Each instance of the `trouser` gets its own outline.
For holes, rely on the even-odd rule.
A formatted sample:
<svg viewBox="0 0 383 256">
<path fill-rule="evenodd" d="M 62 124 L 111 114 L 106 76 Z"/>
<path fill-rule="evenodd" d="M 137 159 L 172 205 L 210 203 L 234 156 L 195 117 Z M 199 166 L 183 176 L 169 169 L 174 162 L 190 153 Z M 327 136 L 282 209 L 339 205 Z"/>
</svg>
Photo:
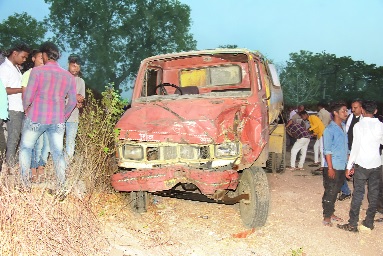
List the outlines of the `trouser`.
<svg viewBox="0 0 383 256">
<path fill-rule="evenodd" d="M 381 166 L 380 184 L 379 193 L 378 204 L 377 208 L 380 210 L 383 210 L 383 166 Z"/>
<path fill-rule="evenodd" d="M 6 160 L 8 167 L 14 167 L 17 162 L 17 157 L 16 153 L 20 138 L 24 117 L 24 112 L 18 111 L 9 110 L 9 120 L 7 123 L 7 130 L 8 134 L 7 143 Z"/>
<path fill-rule="evenodd" d="M 37 168 L 41 166 L 45 166 L 46 165 L 50 150 L 49 143 L 48 135 L 45 131 L 37 140 L 34 148 L 32 151 L 32 157 L 31 168 Z"/>
<path fill-rule="evenodd" d="M 307 150 L 310 140 L 309 138 L 300 138 L 302 139 L 297 139 L 293 146 L 291 150 L 291 167 L 294 167 L 295 169 L 296 159 L 297 155 L 300 150 L 300 158 L 298 166 L 299 168 L 303 168 L 303 167 L 307 152 Z"/>
<path fill-rule="evenodd" d="M 323 179 L 324 193 L 322 199 L 323 214 L 324 218 L 329 218 L 334 214 L 335 210 L 335 202 L 338 194 L 345 179 L 345 170 L 335 170 L 335 178 L 333 179 L 329 178 L 328 175 L 328 167 L 325 167 L 323 171 Z"/>
<path fill-rule="evenodd" d="M 65 129 L 65 123 L 53 124 L 44 124 L 36 123 L 32 122 L 29 118 L 26 118 L 24 124 L 23 132 L 20 145 L 20 153 L 19 155 L 21 172 L 21 176 L 24 186 L 30 187 L 30 180 L 31 174 L 30 170 L 31 164 L 32 151 L 39 137 L 45 132 L 47 133 L 51 152 L 53 160 L 54 167 L 58 181 L 59 188 L 64 188 L 66 176 L 65 175 L 66 164 L 63 152 L 63 140 Z"/>
<path fill-rule="evenodd" d="M 0 170 L 1 170 L 3 162 L 4 156 L 5 158 L 6 146 L 6 142 L 4 134 L 4 130 L 2 126 L 3 124 L 3 119 L 0 119 Z"/>
<path fill-rule="evenodd" d="M 319 160 L 321 164 L 321 167 L 324 167 L 324 162 L 323 145 L 323 135 L 321 138 L 317 139 L 313 147 L 314 149 L 314 161 L 315 163 L 319 163 Z M 320 156 L 320 160 L 319 159 Z"/>
<path fill-rule="evenodd" d="M 369 227 L 373 227 L 374 220 L 376 212 L 378 199 L 381 171 L 380 167 L 376 168 L 368 169 L 362 167 L 358 165 L 355 165 L 355 172 L 353 177 L 354 181 L 354 189 L 349 215 L 349 224 L 352 226 L 356 226 L 358 225 L 360 209 L 365 192 L 365 185 L 367 181 L 368 193 L 368 208 L 366 213 L 365 222 L 365 226 Z"/>
<path fill-rule="evenodd" d="M 73 158 L 75 150 L 75 141 L 78 129 L 79 122 L 66 122 L 66 147 L 65 147 L 68 158 L 70 160 Z"/>
<path fill-rule="evenodd" d="M 347 180 L 345 180 L 341 188 L 341 193 L 345 195 L 351 195 L 351 191 L 348 185 L 348 184 Z"/>
</svg>

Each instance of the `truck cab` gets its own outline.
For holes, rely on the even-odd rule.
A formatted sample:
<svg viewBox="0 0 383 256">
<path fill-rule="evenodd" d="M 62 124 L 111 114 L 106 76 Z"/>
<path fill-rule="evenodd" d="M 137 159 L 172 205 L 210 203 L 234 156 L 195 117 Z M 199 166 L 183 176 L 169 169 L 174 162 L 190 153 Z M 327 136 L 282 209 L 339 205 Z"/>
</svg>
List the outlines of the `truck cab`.
<svg viewBox="0 0 383 256">
<path fill-rule="evenodd" d="M 267 219 L 269 204 L 269 191 L 267 177 L 264 171 L 267 165 L 274 171 L 283 171 L 285 133 L 283 124 L 277 123 L 283 107 L 282 91 L 275 68 L 260 52 L 243 49 L 216 49 L 210 50 L 185 52 L 153 56 L 142 61 L 134 86 L 131 108 L 126 111 L 116 125 L 119 130 L 119 139 L 117 147 L 117 158 L 119 169 L 112 177 L 111 183 L 115 190 L 130 193 L 132 209 L 138 212 L 146 211 L 149 193 L 169 190 L 181 184 L 215 200 L 235 202 L 240 204 L 241 217 L 245 226 L 250 227 L 263 226 Z"/>
</svg>

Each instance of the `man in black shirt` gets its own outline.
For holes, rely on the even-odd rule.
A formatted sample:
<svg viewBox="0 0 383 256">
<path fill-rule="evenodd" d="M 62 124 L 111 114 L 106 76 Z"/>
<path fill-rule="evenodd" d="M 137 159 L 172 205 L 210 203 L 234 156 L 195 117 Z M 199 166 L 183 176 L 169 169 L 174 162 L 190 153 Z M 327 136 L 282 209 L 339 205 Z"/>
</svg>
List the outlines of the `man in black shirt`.
<svg viewBox="0 0 383 256">
<path fill-rule="evenodd" d="M 346 132 L 348 136 L 348 148 L 351 152 L 351 150 L 353 139 L 353 128 L 356 123 L 360 121 L 359 120 L 363 118 L 362 113 L 362 101 L 357 99 L 352 102 L 351 106 L 351 110 L 352 112 L 348 117 L 346 121 Z M 339 197 L 338 196 L 338 200 L 342 201 L 351 198 L 351 191 L 348 186 L 347 180 L 346 179 L 341 189 L 341 193 Z"/>
</svg>

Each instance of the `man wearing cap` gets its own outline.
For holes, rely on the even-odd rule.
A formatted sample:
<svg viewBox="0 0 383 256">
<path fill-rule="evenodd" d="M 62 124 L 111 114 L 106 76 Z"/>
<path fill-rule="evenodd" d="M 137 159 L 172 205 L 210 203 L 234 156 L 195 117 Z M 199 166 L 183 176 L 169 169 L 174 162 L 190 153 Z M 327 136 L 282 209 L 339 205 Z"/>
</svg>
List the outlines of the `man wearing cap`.
<svg viewBox="0 0 383 256">
<path fill-rule="evenodd" d="M 66 148 L 65 146 L 67 156 L 69 161 L 73 159 L 75 147 L 75 141 L 78 129 L 79 121 L 79 108 L 83 107 L 83 103 L 85 96 L 85 84 L 84 80 L 80 77 L 81 73 L 81 60 L 79 56 L 75 54 L 71 54 L 68 58 L 68 69 L 71 74 L 75 77 L 76 85 L 76 92 L 77 104 L 66 123 Z"/>
</svg>

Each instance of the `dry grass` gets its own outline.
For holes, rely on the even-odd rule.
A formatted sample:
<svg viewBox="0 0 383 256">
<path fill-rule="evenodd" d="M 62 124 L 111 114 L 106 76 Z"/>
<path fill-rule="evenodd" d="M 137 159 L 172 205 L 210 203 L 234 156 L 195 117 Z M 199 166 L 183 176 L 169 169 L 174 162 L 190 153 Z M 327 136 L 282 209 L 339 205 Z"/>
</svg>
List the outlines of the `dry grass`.
<svg viewBox="0 0 383 256">
<path fill-rule="evenodd" d="M 16 172 L 12 175 L 1 173 L 0 194 L 0 255 L 105 255 L 105 251 L 108 247 L 108 243 L 101 231 L 99 223 L 91 208 L 91 202 L 88 197 L 85 199 L 81 199 L 70 193 L 64 201 L 60 202 L 46 192 L 48 187 L 51 187 L 54 183 L 54 177 L 51 165 L 48 165 L 46 169 L 46 177 L 40 177 L 40 183 L 34 183 L 31 192 L 24 192 L 17 189 L 19 181 L 19 177 Z M 73 175 L 69 177 L 69 187 L 74 191 Z"/>
<path fill-rule="evenodd" d="M 119 99 L 118 94 L 108 87 L 101 100 L 96 100 L 88 90 L 87 104 L 80 119 L 75 156 L 73 162 L 67 166 L 66 174 L 67 180 L 66 185 L 67 197 L 62 203 L 47 193 L 48 188 L 55 188 L 56 179 L 51 160 L 49 160 L 44 172 L 32 186 L 32 192 L 20 192 L 20 184 L 19 169 L 11 170 L 11 175 L 4 171 L 0 172 L 0 255 L 106 255 L 111 248 L 104 234 L 103 226 L 98 219 L 100 203 L 108 203 L 99 198 L 105 192 L 109 193 L 113 190 L 110 185 L 110 176 L 117 167 L 114 158 L 115 151 L 114 147 L 115 139 L 114 125 L 122 114 L 123 103 Z"/>
</svg>

